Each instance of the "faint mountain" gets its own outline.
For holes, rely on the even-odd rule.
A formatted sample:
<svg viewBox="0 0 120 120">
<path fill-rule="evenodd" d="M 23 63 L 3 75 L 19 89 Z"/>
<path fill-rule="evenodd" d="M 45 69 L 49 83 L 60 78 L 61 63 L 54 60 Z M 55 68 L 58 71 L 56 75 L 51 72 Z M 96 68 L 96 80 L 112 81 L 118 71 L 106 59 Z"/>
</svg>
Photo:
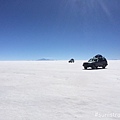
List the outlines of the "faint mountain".
<svg viewBox="0 0 120 120">
<path fill-rule="evenodd" d="M 38 59 L 37 61 L 52 61 L 52 59 L 40 58 L 42 59 Z"/>
</svg>

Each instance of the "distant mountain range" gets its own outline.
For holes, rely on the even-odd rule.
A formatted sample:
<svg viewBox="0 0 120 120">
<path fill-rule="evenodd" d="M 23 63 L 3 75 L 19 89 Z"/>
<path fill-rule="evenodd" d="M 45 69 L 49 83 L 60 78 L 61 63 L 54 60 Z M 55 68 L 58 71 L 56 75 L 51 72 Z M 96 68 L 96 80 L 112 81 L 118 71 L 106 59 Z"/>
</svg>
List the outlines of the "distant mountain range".
<svg viewBox="0 0 120 120">
<path fill-rule="evenodd" d="M 42 59 L 38 59 L 38 61 L 53 61 L 53 59 L 52 59 L 40 58 Z"/>
</svg>

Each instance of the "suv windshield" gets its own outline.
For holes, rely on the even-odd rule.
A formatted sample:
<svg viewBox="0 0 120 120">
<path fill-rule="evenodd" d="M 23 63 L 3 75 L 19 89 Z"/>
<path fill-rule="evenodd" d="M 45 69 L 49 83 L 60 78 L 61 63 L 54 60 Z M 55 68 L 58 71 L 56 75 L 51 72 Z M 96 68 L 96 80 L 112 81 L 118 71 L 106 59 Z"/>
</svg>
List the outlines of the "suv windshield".
<svg viewBox="0 0 120 120">
<path fill-rule="evenodd" d="M 99 60 L 97 58 L 93 58 L 88 61 L 89 62 L 97 62 Z"/>
</svg>

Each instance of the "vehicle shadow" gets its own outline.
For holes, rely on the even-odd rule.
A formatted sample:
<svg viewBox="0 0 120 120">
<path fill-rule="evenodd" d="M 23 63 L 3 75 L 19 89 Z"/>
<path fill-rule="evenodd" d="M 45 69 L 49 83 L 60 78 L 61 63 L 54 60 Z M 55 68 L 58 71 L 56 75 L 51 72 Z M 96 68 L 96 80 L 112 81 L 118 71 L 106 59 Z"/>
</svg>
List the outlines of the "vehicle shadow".
<svg viewBox="0 0 120 120">
<path fill-rule="evenodd" d="M 85 70 L 103 70 L 108 68 L 97 68 L 95 69 L 90 68 L 86 69 L 82 69 Z"/>
</svg>

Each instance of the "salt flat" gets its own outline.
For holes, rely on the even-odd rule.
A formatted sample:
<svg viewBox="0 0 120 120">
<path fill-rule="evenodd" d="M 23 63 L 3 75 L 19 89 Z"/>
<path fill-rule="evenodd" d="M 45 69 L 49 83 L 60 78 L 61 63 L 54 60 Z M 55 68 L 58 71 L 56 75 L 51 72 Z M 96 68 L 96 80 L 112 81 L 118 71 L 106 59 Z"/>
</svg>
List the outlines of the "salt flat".
<svg viewBox="0 0 120 120">
<path fill-rule="evenodd" d="M 74 64 L 70 64 L 66 61 L 1 61 L 0 64 L 0 120 L 119 120 L 120 118 L 120 64 L 120 60 L 109 60 L 106 69 L 88 70 L 84 70 L 82 66 L 83 61 L 77 61 L 76 60 Z"/>
</svg>

